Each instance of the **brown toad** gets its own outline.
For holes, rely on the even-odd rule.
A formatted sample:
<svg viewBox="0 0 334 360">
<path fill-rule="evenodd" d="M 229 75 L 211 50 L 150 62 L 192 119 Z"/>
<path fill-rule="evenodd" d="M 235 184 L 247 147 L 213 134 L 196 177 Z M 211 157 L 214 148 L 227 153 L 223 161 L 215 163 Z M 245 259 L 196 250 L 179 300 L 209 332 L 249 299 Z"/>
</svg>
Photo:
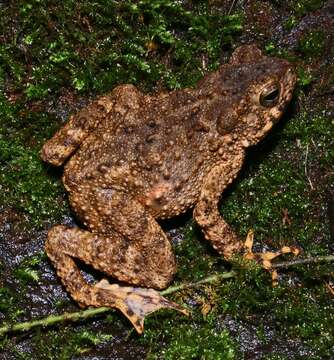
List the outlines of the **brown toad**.
<svg viewBox="0 0 334 360">
<path fill-rule="evenodd" d="M 120 85 L 109 94 L 96 100 L 73 116 L 44 146 L 41 153 L 43 160 L 58 166 L 62 164 L 72 155 L 65 166 L 63 180 L 73 210 L 85 226 L 86 230 L 58 225 L 50 230 L 46 244 L 46 250 L 65 286 L 75 300 L 84 305 L 118 307 L 129 319 L 140 333 L 143 328 L 144 315 L 162 307 L 178 307 L 152 290 L 165 288 L 172 279 L 176 269 L 176 265 L 170 243 L 156 220 L 173 217 L 194 206 L 194 218 L 202 229 L 206 238 L 219 253 L 227 257 L 242 249 L 242 243 L 219 214 L 217 205 L 223 191 L 235 178 L 243 163 L 246 148 L 260 141 L 278 120 L 291 98 L 296 79 L 289 63 L 285 60 L 264 56 L 254 45 L 239 47 L 233 54 L 229 63 L 221 66 L 218 70 L 205 76 L 194 89 L 183 89 L 151 96 L 142 93 L 134 85 Z M 93 285 L 86 283 L 72 258 L 77 258 L 99 270 L 119 280 L 139 287 L 111 285 L 105 280 Z"/>
</svg>

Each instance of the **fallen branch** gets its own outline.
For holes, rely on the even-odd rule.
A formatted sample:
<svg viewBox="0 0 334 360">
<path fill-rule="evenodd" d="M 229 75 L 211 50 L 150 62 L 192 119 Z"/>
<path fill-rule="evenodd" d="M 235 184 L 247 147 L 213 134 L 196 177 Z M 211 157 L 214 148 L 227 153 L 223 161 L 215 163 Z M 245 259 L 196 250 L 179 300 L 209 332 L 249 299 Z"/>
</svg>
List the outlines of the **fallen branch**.
<svg viewBox="0 0 334 360">
<path fill-rule="evenodd" d="M 312 257 L 301 259 L 297 259 L 290 261 L 283 262 L 272 264 L 272 268 L 274 269 L 285 268 L 290 267 L 296 265 L 307 264 L 325 262 L 329 262 L 334 261 L 334 255 L 330 255 L 326 256 L 320 256 Z"/>
<path fill-rule="evenodd" d="M 89 308 L 85 310 L 72 313 L 65 313 L 61 315 L 52 315 L 41 319 L 28 322 L 25 322 L 12 325 L 6 325 L 0 328 L 0 336 L 2 336 L 6 333 L 10 332 L 23 331 L 29 330 L 35 327 L 40 326 L 50 326 L 54 324 L 59 322 L 63 322 L 68 320 L 75 321 L 88 318 L 111 310 L 111 308 L 105 307 L 101 307 L 99 308 Z"/>
<path fill-rule="evenodd" d="M 193 283 L 179 284 L 181 285 L 172 286 L 160 292 L 160 294 L 164 296 L 170 294 L 186 289 L 190 288 L 197 287 L 203 284 L 213 283 L 219 281 L 219 280 L 228 279 L 236 276 L 237 273 L 235 271 L 231 271 L 229 272 L 212 275 L 208 277 Z"/>
<path fill-rule="evenodd" d="M 90 308 L 81 311 L 70 313 L 65 313 L 61 315 L 53 315 L 37 320 L 20 323 L 12 325 L 7 325 L 0 327 L 0 337 L 9 332 L 24 331 L 29 330 L 40 325 L 44 327 L 53 325 L 60 322 L 71 321 L 76 321 L 89 318 L 110 311 L 112 308 L 104 307 L 100 307 L 98 308 Z M 164 296 L 187 289 L 197 287 L 204 284 L 213 283 L 225 279 L 234 278 L 237 274 L 234 270 L 229 272 L 223 273 L 213 275 L 193 283 L 189 283 L 172 286 L 159 293 Z M 330 255 L 324 256 L 313 257 L 278 263 L 272 265 L 272 268 L 276 269 L 281 268 L 285 268 L 296 265 L 334 261 L 334 255 Z"/>
</svg>

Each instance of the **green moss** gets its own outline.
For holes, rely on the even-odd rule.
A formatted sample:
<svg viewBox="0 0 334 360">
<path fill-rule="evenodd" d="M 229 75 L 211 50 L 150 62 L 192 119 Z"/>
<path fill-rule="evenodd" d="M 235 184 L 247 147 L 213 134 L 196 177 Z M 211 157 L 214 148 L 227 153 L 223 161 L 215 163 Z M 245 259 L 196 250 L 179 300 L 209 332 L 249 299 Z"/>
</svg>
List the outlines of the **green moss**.
<svg viewBox="0 0 334 360">
<path fill-rule="evenodd" d="M 310 72 L 310 71 L 304 68 L 299 66 L 298 68 L 297 66 L 297 71 L 298 83 L 299 87 L 303 89 L 308 87 L 315 79 L 313 75 Z"/>
<path fill-rule="evenodd" d="M 1 155 L 0 162 L 0 186 L 1 190 L 0 195 L 0 206 L 5 207 L 12 207 L 22 212 L 30 217 L 28 223 L 34 226 L 41 225 L 42 221 L 52 217 L 58 218 L 64 213 L 65 205 L 59 181 L 42 163 L 39 156 L 39 151 L 40 143 L 54 131 L 55 127 L 55 123 L 52 124 L 50 117 L 44 113 L 40 113 L 30 112 L 23 109 L 21 104 L 12 104 L 7 101 L 3 95 L 0 95 L 0 151 Z"/>
<path fill-rule="evenodd" d="M 168 346 L 166 349 L 162 349 L 153 355 L 149 356 L 148 359 L 157 359 L 162 358 L 168 360 L 178 359 L 183 360 L 193 359 L 224 360 L 237 359 L 235 346 L 226 330 L 220 330 L 203 326 L 200 328 L 192 327 L 188 325 L 180 325 L 173 332 Z"/>
<path fill-rule="evenodd" d="M 320 8 L 324 5 L 324 0 L 296 0 L 298 1 L 292 0 L 294 1 L 290 1 L 291 10 L 298 16 L 303 16 L 310 12 L 311 12 L 315 11 Z"/>
<path fill-rule="evenodd" d="M 278 47 L 274 42 L 270 42 L 266 44 L 264 48 L 265 53 L 271 56 L 283 58 L 287 60 L 292 63 L 296 63 L 298 61 L 298 57 L 292 52 L 286 49 Z"/>
<path fill-rule="evenodd" d="M 91 330 L 74 330 L 71 328 L 67 328 L 56 331 L 49 331 L 47 334 L 41 330 L 34 335 L 33 339 L 34 349 L 35 347 L 34 355 L 36 359 L 51 360 L 66 360 L 76 356 L 81 356 L 89 351 L 96 346 L 112 339 L 111 335 Z M 12 350 L 15 355 L 15 358 L 20 359 L 31 359 L 31 354 L 27 354 L 19 349 L 14 347 Z"/>
<path fill-rule="evenodd" d="M 332 136 L 334 129 L 334 118 L 332 114 L 325 111 L 317 110 L 316 111 L 309 113 L 305 111 L 300 113 L 300 114 L 288 122 L 283 134 L 283 145 L 293 145 L 291 141 L 300 141 L 301 145 L 305 147 L 310 144 L 312 137 L 316 137 L 317 139 L 316 147 L 311 148 L 308 155 L 310 160 L 316 160 L 325 166 L 332 166 L 333 150 L 331 146 Z"/>
<path fill-rule="evenodd" d="M 223 203 L 222 213 L 229 223 L 234 224 L 244 237 L 250 228 L 254 228 L 257 239 L 270 239 L 279 246 L 286 242 L 296 243 L 305 247 L 309 247 L 310 251 L 319 251 L 312 244 L 312 239 L 320 232 L 328 239 L 327 223 L 321 218 L 316 218 L 314 215 L 318 210 L 305 168 L 304 160 L 307 152 L 309 165 L 317 163 L 325 169 L 331 167 L 333 156 L 331 141 L 334 128 L 333 120 L 320 113 L 313 115 L 302 114 L 289 121 L 281 132 L 276 132 L 274 136 L 280 136 L 280 144 L 275 148 L 275 152 L 264 158 L 260 155 L 261 146 L 248 158 L 252 165 L 237 182 L 233 187 L 233 191 Z M 317 137 L 317 146 L 311 148 L 309 142 L 310 137 Z M 284 212 L 288 212 L 289 222 L 284 221 Z M 269 137 L 266 141 L 275 143 L 275 139 Z M 296 149 L 296 140 L 300 145 L 300 149 Z M 280 155 L 284 153 L 289 154 L 291 158 Z M 319 193 L 315 196 L 319 197 Z"/>
<path fill-rule="evenodd" d="M 267 334 L 261 326 L 266 325 L 271 326 L 277 337 L 283 338 L 298 339 L 311 349 L 317 349 L 313 359 L 327 358 L 332 350 L 333 334 L 331 330 L 334 313 L 334 306 L 322 282 L 327 277 L 318 270 L 314 268 L 310 271 L 308 281 L 303 268 L 297 275 L 305 279 L 301 287 L 285 286 L 271 287 L 268 274 L 258 267 L 244 267 L 241 262 L 242 267 L 238 268 L 238 275 L 235 279 L 199 289 L 186 292 L 186 299 L 192 299 L 192 304 L 196 304 L 192 311 L 191 319 L 169 312 L 164 316 L 161 312 L 148 318 L 146 322 L 146 330 L 140 341 L 150 348 L 150 359 L 166 358 L 171 359 L 176 358 L 176 353 L 182 359 L 198 358 L 209 359 L 241 358 L 237 341 L 231 341 L 228 332 L 221 330 L 222 324 L 220 323 L 227 313 L 236 322 L 242 321 L 258 328 L 257 337 L 264 345 L 267 341 Z M 175 297 L 179 303 L 185 296 L 179 294 Z M 164 344 L 162 349 L 160 345 L 161 340 Z M 253 314 L 260 314 L 256 318 Z"/>
<path fill-rule="evenodd" d="M 302 54 L 308 58 L 317 57 L 321 56 L 325 48 L 325 35 L 323 31 L 317 30 L 319 31 L 313 30 L 312 30 L 301 37 L 298 44 L 298 49 Z"/>
<path fill-rule="evenodd" d="M 299 287 L 278 286 L 273 288 L 267 285 L 262 273 L 257 271 L 245 274 L 240 273 L 239 277 L 236 281 L 232 281 L 220 287 L 219 293 L 220 298 L 225 300 L 220 304 L 220 312 L 227 312 L 236 320 L 242 320 L 255 313 L 261 314 L 265 314 L 263 321 L 270 319 L 275 319 L 274 324 L 275 330 L 279 336 L 294 338 L 299 338 L 312 349 L 316 349 L 320 357 L 314 356 L 315 359 L 328 356 L 332 349 L 333 334 L 331 331 L 333 320 L 333 314 L 334 306 L 324 286 L 321 285 L 321 275 L 316 281 L 315 279 L 317 272 L 313 268 L 313 275 Z M 265 335 L 258 334 L 259 339 Z M 258 326 L 257 321 L 256 319 L 254 325 Z M 302 271 L 299 275 L 303 276 Z"/>
<path fill-rule="evenodd" d="M 31 225 L 35 226 L 43 224 L 42 222 L 51 218 L 59 219 L 66 209 L 63 193 L 59 180 L 55 177 L 48 175 L 47 169 L 42 163 L 39 157 L 39 153 L 37 149 L 29 149 L 14 141 L 10 141 L 0 138 L 0 150 L 1 154 L 0 167 L 1 171 L 0 178 L 1 186 L 0 199 L 0 203 L 7 206 L 11 206 L 29 215 Z"/>
<path fill-rule="evenodd" d="M 169 87 L 174 88 L 193 84 L 203 73 L 201 59 L 204 53 L 208 58 L 208 68 L 215 68 L 219 63 L 219 54 L 221 46 L 231 44 L 234 36 L 239 33 L 242 27 L 242 18 L 238 15 L 222 16 L 201 3 L 194 3 L 191 11 L 181 4 L 170 0 L 149 1 L 145 0 L 138 2 L 128 1 L 118 2 L 110 1 L 82 2 L 78 3 L 71 0 L 49 4 L 47 12 L 38 2 L 31 8 L 21 4 L 21 16 L 18 20 L 24 43 L 33 69 L 25 67 L 16 44 L 3 46 L 1 54 L 9 74 L 19 80 L 29 74 L 29 81 L 21 85 L 18 81 L 16 86 L 23 90 L 29 100 L 41 99 L 49 94 L 58 92 L 61 87 L 71 88 L 81 92 L 95 91 L 102 92 L 109 90 L 118 83 L 128 82 L 139 83 L 144 87 L 151 88 L 160 79 Z M 161 60 L 168 55 L 170 64 L 167 68 Z M 9 19 L 5 16 L 2 24 L 4 31 Z M 57 23 L 57 33 L 53 30 Z M 168 69 L 171 65 L 173 72 Z"/>
<path fill-rule="evenodd" d="M 332 349 L 333 334 L 331 330 L 334 319 L 333 312 L 334 308 L 323 286 L 316 286 L 312 283 L 312 288 L 295 289 L 289 293 L 289 301 L 283 301 L 281 305 L 275 309 L 275 315 L 278 325 L 285 323 L 284 330 L 282 325 L 280 329 L 282 333 L 285 331 L 291 336 L 297 336 L 302 339 L 312 348 L 317 348 L 322 354 L 323 358 L 329 356 Z"/>
<path fill-rule="evenodd" d="M 17 279 L 23 284 L 38 282 L 40 279 L 38 268 L 42 260 L 46 256 L 44 252 L 41 252 L 41 253 L 35 256 L 30 256 L 23 259 L 18 266 L 14 269 L 13 274 L 16 278 Z"/>
<path fill-rule="evenodd" d="M 15 302 L 15 297 L 11 289 L 5 287 L 1 287 L 0 290 L 0 312 L 5 313 L 5 314 L 11 309 Z"/>
<path fill-rule="evenodd" d="M 15 269 L 14 273 L 15 277 L 23 283 L 25 284 L 31 282 L 38 282 L 39 278 L 40 278 L 38 272 L 35 270 L 28 267 L 24 268 L 19 268 Z"/>
<path fill-rule="evenodd" d="M 305 198 L 304 191 L 306 182 L 300 174 L 300 170 L 288 162 L 283 160 L 278 163 L 266 162 L 259 164 L 255 177 L 248 177 L 238 184 L 237 188 L 225 204 L 222 211 L 224 216 L 233 223 L 237 222 L 242 234 L 245 235 L 251 226 L 254 229 L 257 235 L 267 236 L 274 233 L 284 237 L 284 234 L 290 233 L 291 229 L 282 223 L 282 218 L 284 209 L 288 209 L 290 216 L 297 220 L 302 219 L 302 215 L 309 210 L 310 202 Z"/>
<path fill-rule="evenodd" d="M 5 321 L 3 321 L 4 325 L 7 321 L 11 323 L 14 322 L 24 314 L 24 310 L 18 307 L 18 305 L 23 295 L 22 289 L 16 289 L 15 292 L 12 288 L 6 287 L 0 287 L 0 314 L 5 316 Z M 0 350 L 1 348 L 1 341 L 0 343 Z"/>
<path fill-rule="evenodd" d="M 298 21 L 296 17 L 295 16 L 291 16 L 285 20 L 283 24 L 284 29 L 286 30 L 290 30 L 294 28 L 298 23 Z"/>
<path fill-rule="evenodd" d="M 178 260 L 178 268 L 175 280 L 190 281 L 195 281 L 202 278 L 211 271 L 217 268 L 219 259 L 218 257 L 212 256 L 213 253 L 212 248 L 209 243 L 203 240 L 200 240 L 201 236 L 200 230 L 193 221 L 189 221 L 184 230 L 184 237 L 181 243 L 174 247 L 174 250 Z"/>
</svg>

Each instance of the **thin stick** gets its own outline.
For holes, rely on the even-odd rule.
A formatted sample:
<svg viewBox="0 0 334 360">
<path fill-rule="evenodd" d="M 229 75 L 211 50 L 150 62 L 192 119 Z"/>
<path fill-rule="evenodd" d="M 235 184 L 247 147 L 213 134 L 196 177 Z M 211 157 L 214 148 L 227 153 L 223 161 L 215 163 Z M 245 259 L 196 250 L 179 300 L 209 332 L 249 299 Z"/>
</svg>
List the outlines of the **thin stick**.
<svg viewBox="0 0 334 360">
<path fill-rule="evenodd" d="M 90 308 L 77 312 L 69 313 L 65 313 L 61 315 L 53 315 L 37 320 L 10 325 L 5 325 L 0 328 L 0 337 L 9 332 L 30 330 L 31 329 L 38 326 L 49 326 L 60 322 L 69 321 L 67 320 L 75 321 L 92 317 L 110 311 L 112 308 L 104 307 L 100 307 L 98 308 Z M 213 275 L 193 283 L 189 283 L 172 286 L 163 291 L 159 292 L 162 296 L 166 295 L 190 288 L 197 287 L 204 284 L 213 283 L 225 279 L 233 278 L 238 274 L 234 271 L 227 272 Z M 272 265 L 272 268 L 278 269 L 279 268 L 286 268 L 291 266 L 304 264 L 334 261 L 334 255 L 329 255 L 327 256 L 321 256 L 302 259 L 278 263 Z"/>
<path fill-rule="evenodd" d="M 334 255 L 330 255 L 326 256 L 319 256 L 306 258 L 302 259 L 298 259 L 290 261 L 283 262 L 272 264 L 272 268 L 276 269 L 281 268 L 285 268 L 296 265 L 307 264 L 313 263 L 328 262 L 334 261 Z"/>
<path fill-rule="evenodd" d="M 197 287 L 203 284 L 211 283 L 224 279 L 228 279 L 236 276 L 237 273 L 235 271 L 231 271 L 229 272 L 212 275 L 208 277 L 193 283 L 179 284 L 181 285 L 172 286 L 163 291 L 159 293 L 164 296 L 179 291 L 190 288 Z"/>
<path fill-rule="evenodd" d="M 231 5 L 227 14 L 228 15 L 230 15 L 233 9 L 236 4 L 237 0 L 232 0 Z"/>
<path fill-rule="evenodd" d="M 50 326 L 54 324 L 59 322 L 63 322 L 68 320 L 75 321 L 88 318 L 105 312 L 111 310 L 111 308 L 105 307 L 98 308 L 89 308 L 85 310 L 77 312 L 69 313 L 65 313 L 61 315 L 52 315 L 41 319 L 28 322 L 19 323 L 12 325 L 6 325 L 0 328 L 0 336 L 2 336 L 6 333 L 10 332 L 30 330 L 32 328 L 39 326 Z"/>
</svg>

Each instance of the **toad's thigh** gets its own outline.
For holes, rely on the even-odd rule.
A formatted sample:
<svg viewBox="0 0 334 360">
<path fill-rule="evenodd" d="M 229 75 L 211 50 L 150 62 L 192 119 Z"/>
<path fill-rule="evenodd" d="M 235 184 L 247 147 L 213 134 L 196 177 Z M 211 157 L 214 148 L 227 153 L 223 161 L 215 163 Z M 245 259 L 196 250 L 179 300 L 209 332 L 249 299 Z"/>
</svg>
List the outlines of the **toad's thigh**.
<svg viewBox="0 0 334 360">
<path fill-rule="evenodd" d="M 100 233 L 107 234 L 111 231 L 116 231 L 125 236 L 130 240 L 136 242 L 152 242 L 147 238 L 158 237 L 157 234 L 163 234 L 159 225 L 150 213 L 150 210 L 134 199 L 128 194 L 112 187 L 104 189 L 97 188 L 98 184 L 84 183 L 79 187 L 77 191 L 72 192 L 70 196 L 70 202 L 76 214 L 91 231 Z"/>
<path fill-rule="evenodd" d="M 78 228 L 69 228 L 61 225 L 53 228 L 49 231 L 48 238 L 46 242 L 46 250 L 48 255 L 55 265 L 60 276 L 67 279 L 66 282 L 70 282 L 75 283 L 78 276 L 78 272 L 76 267 L 71 258 L 79 259 L 85 263 L 90 265 L 94 268 L 107 274 L 119 280 L 135 285 L 160 289 L 165 288 L 172 279 L 175 271 L 175 262 L 172 254 L 165 253 L 165 257 L 161 262 L 154 254 L 150 254 L 150 249 L 143 249 L 139 247 L 135 243 L 131 243 L 119 234 L 115 232 L 103 235 L 82 230 Z"/>
<path fill-rule="evenodd" d="M 127 268 L 131 273 L 131 280 L 117 274 L 116 278 L 145 286 L 145 279 L 158 276 L 159 280 L 155 280 L 155 287 L 162 288 L 171 280 L 176 268 L 175 260 L 169 240 L 159 225 L 146 208 L 126 194 L 116 190 L 110 189 L 102 191 L 92 190 L 91 195 L 86 192 L 71 195 L 71 203 L 76 203 L 78 208 L 80 203 L 80 216 L 92 233 L 97 235 L 96 240 L 89 236 L 88 239 L 84 236 L 76 239 L 70 248 L 89 247 L 91 255 L 87 256 L 88 262 L 94 266 L 94 260 L 103 257 L 102 263 L 113 263 L 120 267 Z M 115 275 L 115 266 L 113 269 L 99 269 Z M 80 254 L 80 259 L 83 251 L 76 250 L 70 255 Z"/>
</svg>

